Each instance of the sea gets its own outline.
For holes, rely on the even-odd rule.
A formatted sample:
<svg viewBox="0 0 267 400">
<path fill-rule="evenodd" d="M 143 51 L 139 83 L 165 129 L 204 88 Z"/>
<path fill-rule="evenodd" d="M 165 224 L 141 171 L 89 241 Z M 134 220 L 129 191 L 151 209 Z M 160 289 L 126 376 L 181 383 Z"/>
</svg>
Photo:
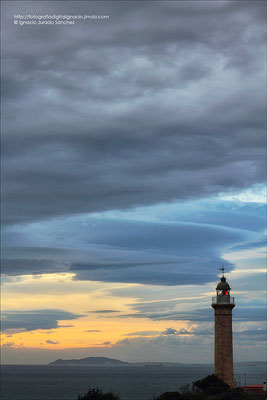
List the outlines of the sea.
<svg viewBox="0 0 267 400">
<path fill-rule="evenodd" d="M 119 396 L 121 400 L 151 400 L 155 397 L 167 391 L 174 391 L 178 390 L 185 385 L 190 384 L 194 381 L 205 377 L 213 371 L 213 365 L 199 365 L 163 366 L 119 366 L 114 367 L 108 366 L 89 367 L 85 366 L 60 366 L 38 365 L 3 365 L 1 368 L 1 400 L 77 400 L 78 394 L 84 394 L 90 388 L 99 388 L 106 392 L 110 391 Z M 237 383 L 242 385 L 246 382 L 248 384 L 262 384 L 266 377 L 266 366 L 262 365 L 252 365 L 241 366 L 235 367 L 235 376 Z"/>
</svg>

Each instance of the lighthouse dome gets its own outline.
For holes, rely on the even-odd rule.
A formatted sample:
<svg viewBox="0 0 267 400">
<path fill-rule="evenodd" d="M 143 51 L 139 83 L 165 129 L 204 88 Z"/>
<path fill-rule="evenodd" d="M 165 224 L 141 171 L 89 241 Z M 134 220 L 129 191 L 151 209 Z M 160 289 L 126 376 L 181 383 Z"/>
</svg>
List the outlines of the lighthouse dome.
<svg viewBox="0 0 267 400">
<path fill-rule="evenodd" d="M 225 277 L 221 277 L 221 282 L 219 282 L 216 288 L 216 290 L 231 290 L 230 286 L 229 285 L 226 281 L 226 278 Z"/>
</svg>

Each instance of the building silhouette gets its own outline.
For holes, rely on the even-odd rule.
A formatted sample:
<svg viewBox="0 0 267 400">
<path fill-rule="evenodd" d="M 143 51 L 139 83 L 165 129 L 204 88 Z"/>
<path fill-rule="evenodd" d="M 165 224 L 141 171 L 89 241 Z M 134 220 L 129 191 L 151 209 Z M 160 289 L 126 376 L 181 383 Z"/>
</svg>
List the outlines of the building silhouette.
<svg viewBox="0 0 267 400">
<path fill-rule="evenodd" d="M 233 365 L 233 351 L 232 328 L 232 310 L 235 306 L 234 299 L 230 294 L 231 289 L 224 276 L 224 268 L 221 268 L 222 272 L 222 277 L 216 288 L 217 296 L 212 298 L 212 307 L 214 308 L 215 324 L 214 360 L 214 372 L 218 377 L 224 381 L 230 386 L 234 386 Z"/>
</svg>

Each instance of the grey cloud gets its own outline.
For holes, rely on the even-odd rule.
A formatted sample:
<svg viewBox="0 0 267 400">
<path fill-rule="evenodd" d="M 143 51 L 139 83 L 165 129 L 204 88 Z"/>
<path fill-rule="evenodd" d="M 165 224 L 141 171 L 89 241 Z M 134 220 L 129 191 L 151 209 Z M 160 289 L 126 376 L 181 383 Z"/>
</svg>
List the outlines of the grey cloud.
<svg viewBox="0 0 267 400">
<path fill-rule="evenodd" d="M 15 343 L 13 342 L 5 342 L 7 343 L 3 343 L 2 346 L 5 347 L 14 347 L 15 345 Z"/>
<path fill-rule="evenodd" d="M 181 285 L 192 284 L 197 285 L 217 281 L 217 266 L 226 265 L 228 273 L 235 266 L 219 256 L 227 249 L 231 249 L 251 243 L 259 243 L 260 231 L 264 229 L 264 217 L 265 207 L 258 204 L 240 204 L 236 202 L 212 202 L 210 200 L 174 205 L 170 208 L 164 205 L 149 209 L 138 210 L 126 220 L 127 214 L 119 213 L 115 216 L 99 215 L 69 218 L 34 224 L 17 227 L 3 229 L 2 239 L 3 247 L 2 273 L 11 275 L 36 274 L 56 272 L 70 272 L 75 274 L 75 279 L 114 282 L 128 282 L 159 285 Z M 171 303 L 165 302 L 154 302 L 147 305 L 137 304 L 138 310 L 142 311 L 141 306 L 146 311 L 169 311 Z M 114 295 L 125 295 L 125 289 L 113 289 Z M 241 278 L 243 288 L 253 283 Z M 29 243 L 42 243 L 43 247 L 30 247 Z M 143 215 L 145 220 L 146 212 L 151 221 L 142 221 Z M 126 296 L 131 289 L 127 287 Z M 247 222 L 250 230 L 245 229 Z"/>
<path fill-rule="evenodd" d="M 177 333 L 177 330 L 172 328 L 167 328 L 166 330 L 161 333 L 164 335 L 173 335 Z"/>
<path fill-rule="evenodd" d="M 158 221 L 152 222 L 136 221 L 114 218 L 88 217 L 83 220 L 69 219 L 61 221 L 53 221 L 36 225 L 32 224 L 29 232 L 27 226 L 18 228 L 14 227 L 7 230 L 3 236 L 3 243 L 9 243 L 3 250 L 4 259 L 2 273 L 16 275 L 31 273 L 36 274 L 56 272 L 70 272 L 75 274 L 75 279 L 114 282 L 127 282 L 162 285 L 202 284 L 217 280 L 217 271 L 215 266 L 224 264 L 230 272 L 234 265 L 220 257 L 221 252 L 234 244 L 255 236 L 243 230 L 228 228 L 211 224 L 169 221 L 165 222 Z M 51 239 L 56 247 L 30 247 L 25 245 L 33 240 L 51 245 Z M 108 310 L 91 310 L 89 311 L 104 312 Z"/>
<path fill-rule="evenodd" d="M 164 312 L 168 311 L 168 312 L 176 310 L 178 308 L 183 307 L 187 304 L 185 300 L 176 300 L 170 299 L 172 300 L 165 300 L 149 302 L 144 302 L 132 303 L 128 305 L 132 308 L 130 309 L 136 310 L 142 313 L 151 312 L 149 313 L 158 312 Z M 198 303 L 202 302 L 205 304 L 206 299 L 204 298 L 203 300 L 199 299 Z M 188 302 L 191 303 L 193 299 L 189 299 Z"/>
<path fill-rule="evenodd" d="M 203 223 L 212 225 L 223 226 L 236 229 L 243 229 L 257 232 L 260 231 L 264 231 L 266 225 L 265 216 L 265 204 L 256 203 L 248 202 L 250 203 L 245 203 L 237 201 L 225 201 L 213 199 L 211 200 L 204 200 L 196 202 L 182 203 L 173 205 L 170 210 L 166 210 L 164 217 L 168 220 L 190 221 L 199 224 Z M 256 195 L 260 188 L 254 187 L 254 192 Z"/>
<path fill-rule="evenodd" d="M 236 310 L 234 314 L 234 319 L 238 321 L 265 321 L 266 319 L 266 309 L 265 305 L 261 306 L 256 305 L 252 307 L 244 306 L 236 309 Z"/>
<path fill-rule="evenodd" d="M 89 280 L 107 282 L 118 282 L 137 283 L 155 285 L 163 285 L 167 286 L 180 285 L 196 285 L 214 281 L 217 275 L 214 270 L 214 275 L 186 273 L 179 272 L 179 267 L 168 268 L 166 264 L 162 263 L 162 268 L 155 266 L 146 267 L 145 262 L 140 268 L 121 268 L 111 269 L 107 266 L 103 266 L 102 268 L 92 270 L 85 268 L 82 270 L 78 268 L 72 268 L 71 271 L 76 273 L 75 279 L 80 280 Z M 203 270 L 209 262 L 202 264 Z M 213 266 L 219 264 L 210 262 Z M 182 267 L 186 268 L 187 263 Z"/>
<path fill-rule="evenodd" d="M 87 239 L 97 245 L 104 245 L 114 248 L 137 251 L 138 253 L 129 253 L 131 259 L 125 261 L 121 260 L 115 264 L 110 261 L 84 264 L 75 264 L 69 269 L 77 275 L 75 279 L 86 280 L 94 280 L 172 285 L 199 284 L 217 279 L 217 274 L 214 265 L 226 264 L 230 271 L 233 265 L 217 256 L 219 252 L 234 240 L 240 240 L 246 233 L 236 230 L 228 230 L 221 227 L 184 223 L 155 223 L 112 220 L 114 221 L 100 222 L 91 228 Z M 137 262 L 131 261 L 135 258 Z"/>
<path fill-rule="evenodd" d="M 75 279 L 120 282 L 128 282 L 170 285 L 201 284 L 217 280 L 216 265 L 225 265 L 229 272 L 234 267 L 230 262 L 221 258 L 220 254 L 235 243 L 247 241 L 255 236 L 254 232 L 230 228 L 213 224 L 198 223 L 185 221 L 178 222 L 179 212 L 174 217 L 174 221 L 138 221 L 97 216 L 86 216 L 82 218 L 71 218 L 54 221 L 32 224 L 30 230 L 28 226 L 20 227 L 13 227 L 5 230 L 3 236 L 3 264 L 2 273 L 14 275 L 32 273 L 36 274 L 56 272 L 70 272 L 75 274 Z M 27 243 L 43 243 L 44 247 L 29 247 Z M 182 220 L 187 216 L 182 213 Z M 53 243 L 55 247 L 49 247 Z"/>
<path fill-rule="evenodd" d="M 123 335 L 126 336 L 153 336 L 158 335 L 162 332 L 158 331 L 136 331 L 138 332 L 133 332 L 125 334 Z"/>
<path fill-rule="evenodd" d="M 112 343 L 109 341 L 105 341 L 107 342 L 103 342 L 102 345 L 110 345 Z"/>
<path fill-rule="evenodd" d="M 193 333 L 191 332 L 186 329 L 183 328 L 176 331 L 176 333 L 180 335 L 189 335 Z"/>
<path fill-rule="evenodd" d="M 142 250 L 150 249 L 153 250 L 160 250 L 168 252 L 176 252 L 181 256 L 186 255 L 189 248 L 192 255 L 192 258 L 206 253 L 207 242 L 210 246 L 209 255 L 217 254 L 218 250 L 234 240 L 241 240 L 247 233 L 237 230 L 203 224 L 197 224 L 176 222 L 141 222 L 117 220 L 95 220 L 96 224 L 87 229 L 86 235 L 86 239 L 93 244 L 111 246 L 129 249 Z"/>
<path fill-rule="evenodd" d="M 172 347 L 180 346 L 184 346 L 198 344 L 204 345 L 205 344 L 210 343 L 211 339 L 210 337 L 196 337 L 193 335 L 189 336 L 183 335 L 161 335 L 153 337 L 144 337 L 126 338 L 118 341 L 115 345 L 119 345 L 133 346 L 142 344 L 153 345 Z"/>
<path fill-rule="evenodd" d="M 76 24 L 72 29 L 39 29 L 39 27 L 20 29 L 9 22 L 14 12 L 23 14 L 32 9 L 31 3 L 24 2 L 18 6 L 9 1 L 4 4 L 3 73 L 3 195 L 3 215 L 6 223 L 17 223 L 88 212 L 125 208 L 171 201 L 205 197 L 224 191 L 242 189 L 264 180 L 265 92 L 265 60 L 262 50 L 265 46 L 263 12 L 264 7 L 259 1 L 248 6 L 245 1 L 238 4 L 194 2 L 167 2 L 113 2 L 89 3 L 96 12 L 111 13 L 109 22 Z M 82 12 L 87 10 L 83 2 L 75 3 L 46 2 L 35 6 L 37 12 Z"/>
<path fill-rule="evenodd" d="M 97 332 L 101 332 L 101 330 L 85 330 L 87 331 L 83 331 L 86 332 L 90 333 Z"/>
<path fill-rule="evenodd" d="M 168 335 L 189 335 L 193 333 L 195 334 L 195 331 L 192 332 L 187 330 L 188 329 L 179 329 L 179 330 L 172 328 L 168 328 L 164 331 L 146 331 L 142 332 L 142 331 L 129 334 L 126 336 L 149 336 Z"/>
<path fill-rule="evenodd" d="M 189 346 L 199 345 L 204 346 L 209 345 L 209 351 L 212 347 L 213 337 L 213 329 L 211 328 L 206 334 L 202 334 L 186 332 L 183 334 L 160 335 L 153 337 L 146 337 L 142 336 L 131 338 L 126 338 L 118 341 L 115 345 L 122 346 L 139 346 L 144 344 L 148 346 L 155 345 L 160 347 L 164 346 L 172 348 L 172 347 Z M 237 346 L 246 345 L 246 340 L 250 345 L 252 338 L 255 345 L 262 345 L 262 341 L 266 340 L 266 331 L 260 330 L 256 330 L 252 332 L 246 331 L 238 333 L 234 333 L 234 339 Z"/>
<path fill-rule="evenodd" d="M 116 313 L 121 311 L 115 310 L 95 310 L 93 311 L 87 311 L 88 313 L 103 314 Z"/>
<path fill-rule="evenodd" d="M 60 343 L 61 342 L 56 342 L 51 340 L 47 340 L 46 343 L 49 344 L 54 344 L 55 345 Z"/>
<path fill-rule="evenodd" d="M 131 343 L 131 341 L 127 338 L 120 340 L 115 343 L 118 345 L 130 345 Z"/>
<path fill-rule="evenodd" d="M 74 325 L 60 325 L 60 328 L 65 328 L 74 327 Z"/>
<path fill-rule="evenodd" d="M 233 247 L 233 250 L 239 250 L 254 249 L 261 248 L 265 247 L 267 243 L 266 238 L 266 236 L 257 240 L 244 243 Z"/>
<path fill-rule="evenodd" d="M 3 332 L 9 332 L 22 330 L 29 331 L 40 329 L 52 329 L 59 328 L 58 322 L 62 320 L 71 320 L 76 319 L 83 316 L 69 312 L 60 310 L 46 309 L 41 309 L 39 310 L 31 310 L 23 311 L 25 310 L 3 311 L 2 314 L 2 321 L 1 328 Z"/>
<path fill-rule="evenodd" d="M 246 341 L 250 343 L 251 343 L 251 340 L 259 342 L 261 341 L 266 342 L 267 333 L 266 329 L 250 329 L 246 330 L 237 332 L 234 332 L 234 336 L 236 337 L 238 341 Z"/>
<path fill-rule="evenodd" d="M 213 321 L 214 317 L 212 308 L 205 308 L 201 309 L 194 309 L 191 311 L 182 311 L 172 310 L 168 312 L 140 312 L 129 314 L 124 314 L 120 317 L 127 318 L 146 318 L 151 319 L 155 321 L 163 320 L 168 321 L 189 321 L 198 323 L 205 322 Z M 266 317 L 266 311 L 264 307 L 256 306 L 254 308 L 244 307 L 235 309 L 233 312 L 233 321 L 265 321 Z M 194 333 L 199 334 L 202 332 L 191 332 Z"/>
<path fill-rule="evenodd" d="M 11 275 L 20 275 L 27 274 L 30 270 L 32 274 L 38 274 L 58 272 L 64 272 L 67 268 L 66 264 L 61 262 L 61 263 L 53 259 L 41 260 L 43 259 L 27 259 L 18 258 L 14 259 L 2 259 L 1 264 L 1 273 Z"/>
</svg>

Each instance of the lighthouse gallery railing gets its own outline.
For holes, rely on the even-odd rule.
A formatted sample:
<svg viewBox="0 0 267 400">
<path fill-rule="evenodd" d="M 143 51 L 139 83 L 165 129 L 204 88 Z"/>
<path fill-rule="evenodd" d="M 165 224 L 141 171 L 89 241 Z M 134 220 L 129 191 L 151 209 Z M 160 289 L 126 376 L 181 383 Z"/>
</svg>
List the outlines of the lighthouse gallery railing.
<svg viewBox="0 0 267 400">
<path fill-rule="evenodd" d="M 234 297 L 230 296 L 219 296 L 221 295 L 213 297 L 212 298 L 212 304 L 234 304 Z"/>
</svg>

